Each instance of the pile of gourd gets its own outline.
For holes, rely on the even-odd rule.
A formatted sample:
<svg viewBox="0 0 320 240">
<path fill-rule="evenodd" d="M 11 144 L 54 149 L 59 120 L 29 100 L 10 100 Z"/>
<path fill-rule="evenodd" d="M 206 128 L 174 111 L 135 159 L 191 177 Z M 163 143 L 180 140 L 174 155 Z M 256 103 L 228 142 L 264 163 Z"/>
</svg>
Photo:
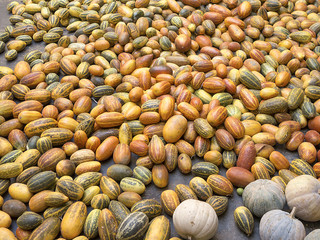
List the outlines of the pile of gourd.
<svg viewBox="0 0 320 240">
<path fill-rule="evenodd" d="M 234 210 L 235 223 L 248 237 L 254 230 L 254 216 L 261 218 L 259 230 L 260 239 L 319 240 L 319 229 L 307 235 L 302 221 L 320 222 L 320 168 L 318 146 L 320 141 L 320 6 L 316 0 L 210 0 L 146 0 L 126 1 L 96 0 L 24 0 L 23 4 L 13 0 L 6 8 L 13 14 L 9 19 L 11 23 L 0 35 L 0 53 L 6 51 L 5 58 L 10 61 L 15 59 L 28 45 L 43 41 L 47 44 L 44 50 L 28 51 L 13 69 L 5 66 L 0 66 L 0 209 L 0 239 L 38 240 L 69 239 L 82 240 L 98 238 L 112 240 L 116 239 L 177 240 L 171 234 L 169 216 L 173 218 L 174 229 L 182 238 L 196 240 L 210 240 L 218 231 L 218 217 L 227 211 L 229 198 L 235 191 L 242 196 L 243 205 Z M 187 185 L 178 183 L 174 190 L 164 189 L 159 199 L 143 199 L 146 186 L 152 183 L 159 189 L 168 187 L 170 173 L 177 169 L 182 173 L 195 175 Z M 276 149 L 275 145 L 283 145 L 288 151 L 298 151 L 299 159 L 290 160 Z M 18 226 L 14 235 L 10 229 L 14 217 Z M 114 163 L 101 173 L 101 168 L 110 161 Z M 221 175 L 219 167 L 227 169 L 225 176 Z M 291 213 L 283 211 L 287 203 Z M 193 163 L 195 157 L 205 160 Z M 305 134 L 300 129 L 310 128 Z"/>
</svg>

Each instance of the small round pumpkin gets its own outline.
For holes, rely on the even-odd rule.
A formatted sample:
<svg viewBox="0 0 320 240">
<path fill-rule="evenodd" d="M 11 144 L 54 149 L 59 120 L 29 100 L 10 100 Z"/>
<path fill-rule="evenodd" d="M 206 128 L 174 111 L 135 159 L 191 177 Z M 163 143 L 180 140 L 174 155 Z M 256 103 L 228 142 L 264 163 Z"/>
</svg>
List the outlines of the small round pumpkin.
<svg viewBox="0 0 320 240">
<path fill-rule="evenodd" d="M 264 179 L 260 179 L 253 182 L 246 186 L 243 192 L 242 196 L 244 205 L 257 217 L 261 217 L 267 212 L 276 209 L 283 209 L 285 202 L 285 196 L 282 190 L 278 184 L 270 180 Z"/>
<path fill-rule="evenodd" d="M 296 208 L 294 208 L 290 214 L 284 211 L 280 210 L 274 210 L 270 211 L 263 215 L 260 222 L 259 231 L 260 236 L 261 240 L 276 240 L 280 239 L 287 240 L 302 240 L 305 238 L 306 234 L 304 226 L 301 221 L 300 221 L 294 217 L 295 215 Z"/>
<path fill-rule="evenodd" d="M 216 213 L 214 209 L 208 203 L 197 200 L 189 199 L 182 202 L 175 210 L 173 216 L 173 221 L 174 227 L 176 231 L 179 235 L 185 239 L 192 240 L 208 240 L 212 238 L 215 234 L 218 228 L 218 218 Z"/>
<path fill-rule="evenodd" d="M 314 230 L 307 235 L 304 240 L 319 240 L 320 238 L 320 229 L 315 229 L 317 230 Z"/>
<path fill-rule="evenodd" d="M 288 205 L 291 210 L 294 207 L 296 207 L 296 216 L 304 221 L 315 222 L 320 220 L 320 207 L 319 209 L 320 201 L 320 181 L 313 177 L 309 175 L 302 175 L 293 179 L 288 183 L 286 187 L 285 194 Z"/>
</svg>

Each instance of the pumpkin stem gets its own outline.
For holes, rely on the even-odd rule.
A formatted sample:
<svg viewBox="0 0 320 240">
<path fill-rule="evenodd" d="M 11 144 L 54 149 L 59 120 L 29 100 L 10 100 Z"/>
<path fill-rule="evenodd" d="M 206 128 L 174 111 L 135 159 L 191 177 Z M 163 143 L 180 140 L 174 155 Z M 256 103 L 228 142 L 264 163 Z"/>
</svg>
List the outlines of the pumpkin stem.
<svg viewBox="0 0 320 240">
<path fill-rule="evenodd" d="M 296 208 L 297 207 L 293 207 L 293 208 L 289 216 L 292 218 L 295 218 Z"/>
</svg>

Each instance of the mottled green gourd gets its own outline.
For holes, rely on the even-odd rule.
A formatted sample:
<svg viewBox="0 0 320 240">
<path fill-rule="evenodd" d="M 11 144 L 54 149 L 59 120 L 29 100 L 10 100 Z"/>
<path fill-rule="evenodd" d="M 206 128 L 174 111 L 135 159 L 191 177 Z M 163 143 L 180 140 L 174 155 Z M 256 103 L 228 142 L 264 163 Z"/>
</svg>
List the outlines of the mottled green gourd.
<svg viewBox="0 0 320 240">
<path fill-rule="evenodd" d="M 285 202 L 285 198 L 284 194 L 282 190 L 278 184 L 270 180 L 260 179 L 253 182 L 246 186 L 243 192 L 242 197 L 244 205 L 257 217 L 261 217 L 267 212 L 271 210 L 278 209 L 283 209 Z"/>
</svg>

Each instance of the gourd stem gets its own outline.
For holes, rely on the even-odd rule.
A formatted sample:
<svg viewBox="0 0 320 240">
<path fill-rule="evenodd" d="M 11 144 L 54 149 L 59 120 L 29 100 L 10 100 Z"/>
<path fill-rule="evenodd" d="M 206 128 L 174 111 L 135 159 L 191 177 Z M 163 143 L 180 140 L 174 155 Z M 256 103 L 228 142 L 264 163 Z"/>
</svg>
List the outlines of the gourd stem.
<svg viewBox="0 0 320 240">
<path fill-rule="evenodd" d="M 188 240 L 192 240 L 192 237 L 190 236 L 187 237 Z"/>
<path fill-rule="evenodd" d="M 292 218 L 295 218 L 296 208 L 297 207 L 293 207 L 293 208 L 289 216 Z"/>
</svg>

